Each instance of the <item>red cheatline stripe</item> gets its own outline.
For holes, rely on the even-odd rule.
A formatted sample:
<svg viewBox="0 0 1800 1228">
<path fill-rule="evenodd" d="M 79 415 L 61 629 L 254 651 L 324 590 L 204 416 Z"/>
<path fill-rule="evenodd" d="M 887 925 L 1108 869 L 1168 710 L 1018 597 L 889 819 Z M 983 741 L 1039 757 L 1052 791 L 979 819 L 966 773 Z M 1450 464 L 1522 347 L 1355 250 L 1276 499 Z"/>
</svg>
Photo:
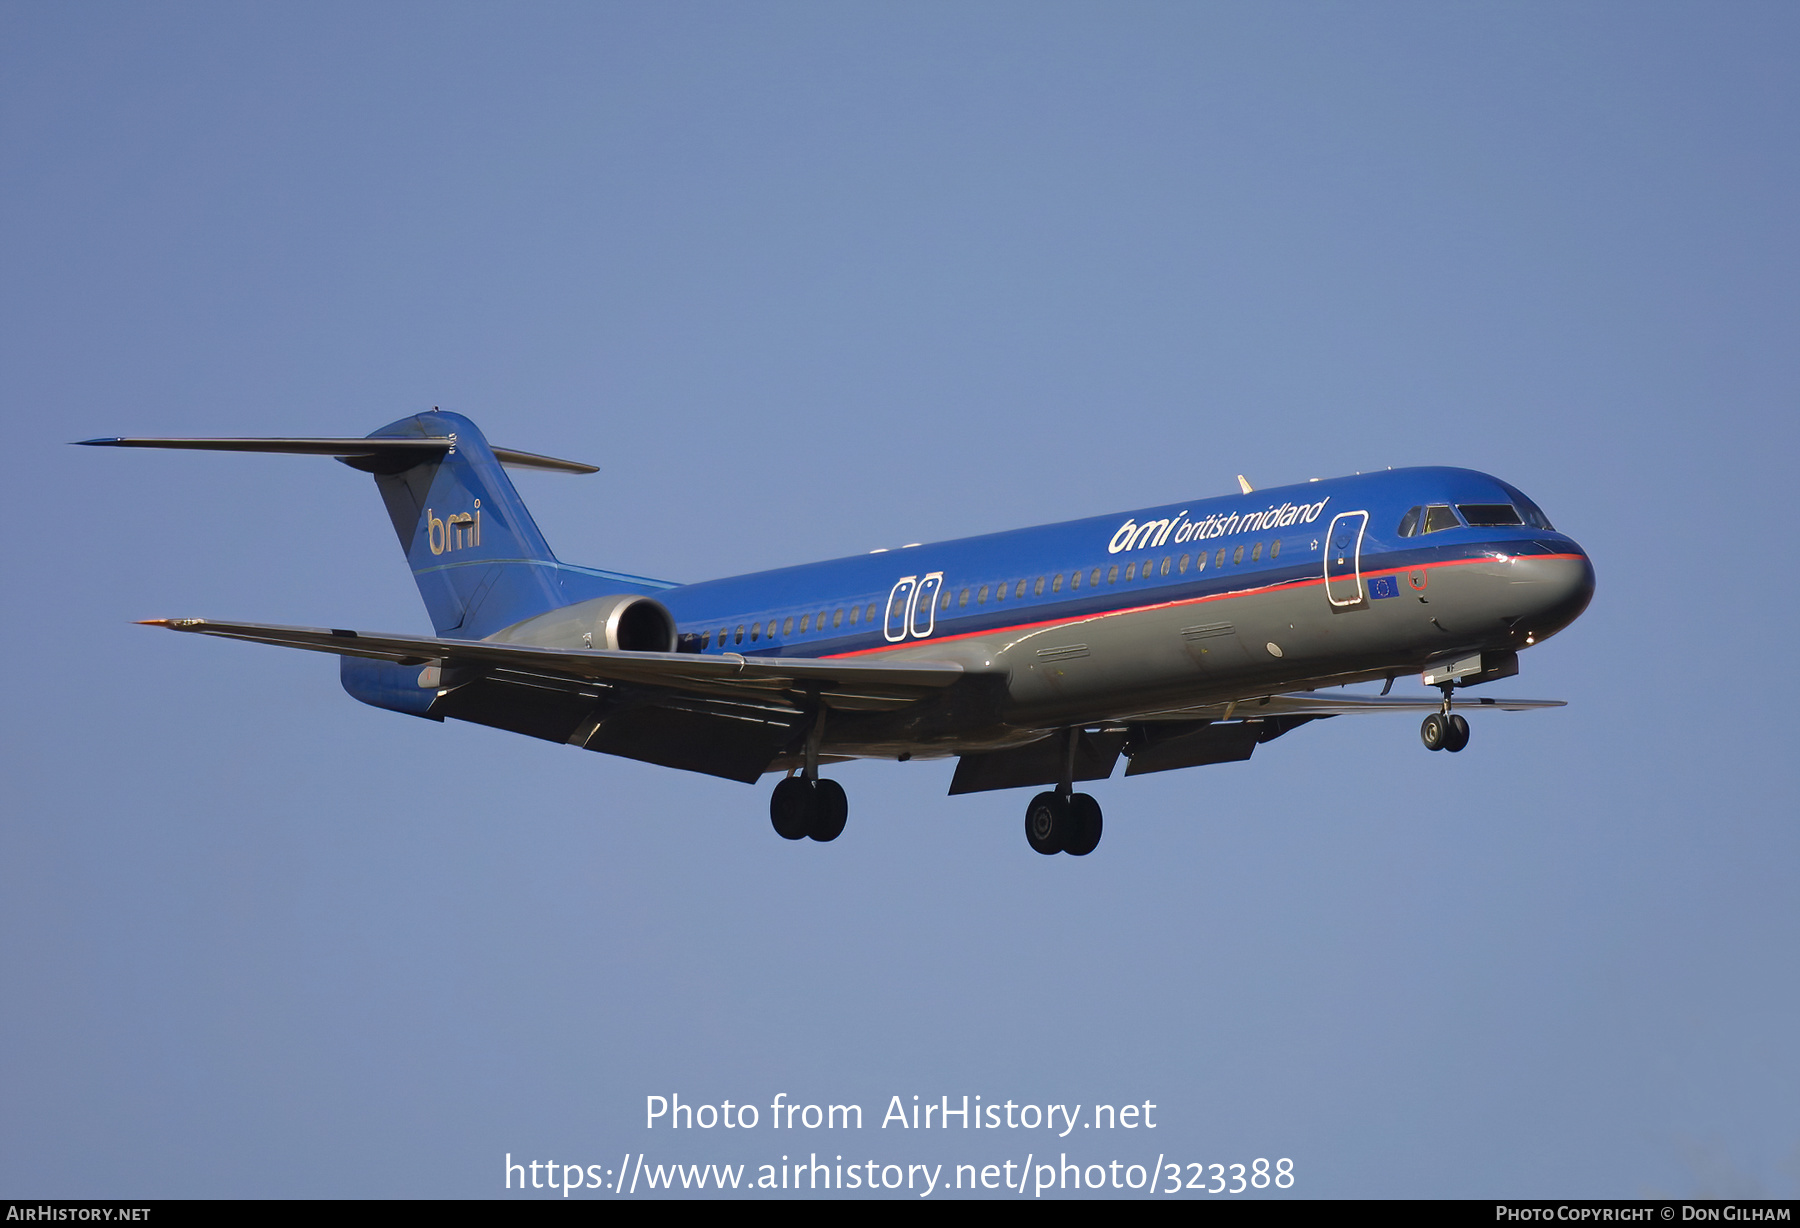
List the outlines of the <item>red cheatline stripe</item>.
<svg viewBox="0 0 1800 1228">
<path fill-rule="evenodd" d="M 1099 619 L 1174 607 L 1196 605 L 1253 595 L 1324 585 L 1323 575 L 1303 580 L 1190 598 L 1145 604 L 1084 615 L 1051 619 L 941 636 L 935 635 L 921 639 L 912 638 L 874 647 L 827 655 L 819 659 L 843 659 L 971 638 L 1009 634 L 1061 625 L 1074 625 Z M 1414 571 L 1492 562 L 1492 555 L 1477 558 L 1439 561 L 1361 572 L 1364 583 L 1374 577 L 1405 574 Z M 1509 556 L 1536 559 L 1579 559 L 1586 556 L 1576 554 Z"/>
</svg>

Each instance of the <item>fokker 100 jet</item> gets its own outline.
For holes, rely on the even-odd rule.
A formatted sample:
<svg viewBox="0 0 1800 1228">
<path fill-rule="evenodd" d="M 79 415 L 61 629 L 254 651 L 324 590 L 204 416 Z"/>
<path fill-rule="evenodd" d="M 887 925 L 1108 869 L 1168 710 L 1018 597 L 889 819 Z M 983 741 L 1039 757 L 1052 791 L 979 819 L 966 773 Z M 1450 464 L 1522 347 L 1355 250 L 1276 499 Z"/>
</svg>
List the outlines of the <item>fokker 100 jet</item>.
<svg viewBox="0 0 1800 1228">
<path fill-rule="evenodd" d="M 1487 474 L 1456 468 L 1404 468 L 1256 492 L 1240 477 L 1240 494 L 682 585 L 564 563 L 552 554 L 502 466 L 592 473 L 594 467 L 491 446 L 467 417 L 436 411 L 400 420 L 362 439 L 94 439 L 92 445 L 322 454 L 373 475 L 435 628 L 432 637 L 178 618 L 149 625 L 338 655 L 344 689 L 366 704 L 435 721 L 452 718 L 746 783 L 780 772 L 769 806 L 774 829 L 785 839 L 835 840 L 847 823 L 847 795 L 820 767 L 849 759 L 958 758 L 949 793 L 1049 785 L 1026 808 L 1026 840 L 1039 853 L 1089 854 L 1102 837 L 1101 808 L 1074 784 L 1109 777 L 1123 755 L 1129 776 L 1249 758 L 1256 747 L 1319 718 L 1376 712 L 1424 712 L 1421 739 L 1430 751 L 1462 751 L 1471 736 L 1465 711 L 1560 707 L 1560 702 L 1458 697 L 1456 691 L 1516 674 L 1518 653 L 1570 624 L 1591 600 L 1595 577 L 1588 555 L 1519 490 Z M 1417 671 L 1442 699 L 1388 697 L 1393 679 Z M 1381 696 L 1321 690 L 1385 680 Z"/>
</svg>

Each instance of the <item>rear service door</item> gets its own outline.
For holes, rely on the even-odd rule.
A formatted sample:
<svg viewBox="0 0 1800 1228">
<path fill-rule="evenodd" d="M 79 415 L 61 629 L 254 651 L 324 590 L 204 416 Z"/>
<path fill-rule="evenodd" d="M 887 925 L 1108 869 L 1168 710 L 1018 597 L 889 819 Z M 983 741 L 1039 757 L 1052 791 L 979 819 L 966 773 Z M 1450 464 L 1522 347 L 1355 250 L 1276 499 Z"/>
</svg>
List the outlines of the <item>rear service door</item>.
<svg viewBox="0 0 1800 1228">
<path fill-rule="evenodd" d="M 885 626 L 885 638 L 891 642 L 898 642 L 907 638 L 909 620 L 917 582 L 917 575 L 903 577 L 895 584 L 888 599 Z"/>
<path fill-rule="evenodd" d="M 1327 597 L 1332 606 L 1341 608 L 1357 606 L 1363 602 L 1364 594 L 1360 571 L 1360 550 L 1368 518 L 1367 511 L 1342 512 L 1333 518 L 1327 531 L 1325 543 L 1324 577 Z"/>
</svg>

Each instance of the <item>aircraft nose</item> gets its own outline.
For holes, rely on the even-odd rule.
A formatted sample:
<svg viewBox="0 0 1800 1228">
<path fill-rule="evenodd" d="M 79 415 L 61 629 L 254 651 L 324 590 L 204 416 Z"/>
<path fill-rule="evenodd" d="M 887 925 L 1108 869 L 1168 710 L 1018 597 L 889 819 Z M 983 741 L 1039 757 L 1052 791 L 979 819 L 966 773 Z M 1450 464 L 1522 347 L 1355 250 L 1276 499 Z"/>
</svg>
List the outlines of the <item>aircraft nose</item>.
<svg viewBox="0 0 1800 1228">
<path fill-rule="evenodd" d="M 1557 543 L 1558 551 L 1555 555 L 1515 557 L 1513 561 L 1513 593 L 1522 609 L 1514 628 L 1539 641 L 1569 625 L 1587 608 L 1595 592 L 1596 576 L 1590 557 L 1577 544 Z"/>
</svg>

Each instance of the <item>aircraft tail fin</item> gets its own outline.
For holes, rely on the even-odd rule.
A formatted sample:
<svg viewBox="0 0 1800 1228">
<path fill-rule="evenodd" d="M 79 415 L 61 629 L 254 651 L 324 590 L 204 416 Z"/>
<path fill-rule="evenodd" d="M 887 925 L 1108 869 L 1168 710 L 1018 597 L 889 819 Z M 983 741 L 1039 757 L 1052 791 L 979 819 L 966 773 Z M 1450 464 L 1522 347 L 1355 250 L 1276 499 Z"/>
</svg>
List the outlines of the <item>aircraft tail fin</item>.
<svg viewBox="0 0 1800 1228">
<path fill-rule="evenodd" d="M 490 446 L 473 422 L 459 415 L 436 411 L 391 423 L 370 437 L 448 439 L 449 447 L 434 454 L 395 454 L 345 458 L 345 462 L 372 472 L 435 629 L 441 637 L 475 639 L 577 599 L 562 592 L 560 566 Z"/>
<path fill-rule="evenodd" d="M 668 587 L 660 582 L 563 565 L 555 558 L 502 466 L 526 467 L 578 473 L 596 472 L 595 466 L 490 446 L 475 424 L 461 415 L 436 410 L 390 423 L 365 438 L 191 439 L 110 438 L 81 441 L 90 445 L 290 453 L 331 456 L 374 477 L 438 636 L 475 640 L 523 620 L 593 596 L 624 591 L 648 592 Z"/>
</svg>

